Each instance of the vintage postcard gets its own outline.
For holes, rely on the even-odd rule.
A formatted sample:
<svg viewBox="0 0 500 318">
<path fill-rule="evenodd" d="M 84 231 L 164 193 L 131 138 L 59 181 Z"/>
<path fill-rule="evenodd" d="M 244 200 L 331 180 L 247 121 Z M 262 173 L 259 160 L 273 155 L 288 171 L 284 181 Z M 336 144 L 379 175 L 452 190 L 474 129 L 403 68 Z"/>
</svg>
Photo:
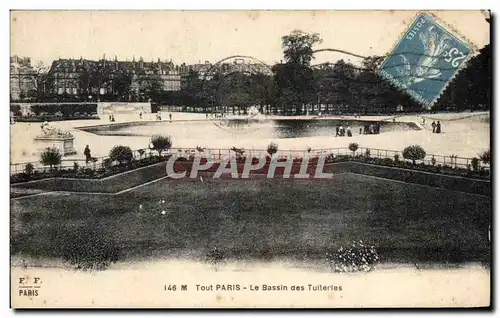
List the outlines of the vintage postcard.
<svg viewBox="0 0 500 318">
<path fill-rule="evenodd" d="M 489 307 L 491 294 L 491 235 L 492 213 L 490 132 L 491 76 L 490 12 L 484 11 L 10 11 L 10 264 L 11 308 L 412 308 Z"/>
</svg>

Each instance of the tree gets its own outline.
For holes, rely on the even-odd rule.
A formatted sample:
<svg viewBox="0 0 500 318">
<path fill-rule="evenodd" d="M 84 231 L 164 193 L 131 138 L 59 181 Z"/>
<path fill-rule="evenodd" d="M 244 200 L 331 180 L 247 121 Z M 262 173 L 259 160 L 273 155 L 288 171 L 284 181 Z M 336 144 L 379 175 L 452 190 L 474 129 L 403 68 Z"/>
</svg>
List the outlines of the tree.
<svg viewBox="0 0 500 318">
<path fill-rule="evenodd" d="M 27 163 L 25 166 L 25 172 L 28 176 L 29 175 L 33 174 L 34 170 L 34 165 L 31 163 Z"/>
<path fill-rule="evenodd" d="M 306 104 L 315 94 L 315 89 L 313 72 L 310 67 L 313 56 L 313 48 L 316 44 L 320 44 L 322 41 L 317 33 L 310 34 L 299 30 L 294 30 L 288 35 L 282 36 L 282 45 L 285 63 L 275 67 L 274 81 L 277 88 L 276 93 L 276 97 L 281 105 L 285 107 L 289 105 L 293 106 L 293 110 L 297 115 L 302 109 L 302 105 Z"/>
<path fill-rule="evenodd" d="M 133 153 L 130 147 L 126 146 L 114 146 L 110 151 L 109 156 L 112 161 L 117 161 L 121 164 L 125 163 L 129 163 L 132 161 L 133 157 Z"/>
<path fill-rule="evenodd" d="M 90 72 L 86 70 L 83 70 L 79 75 L 78 79 L 78 83 L 80 90 L 80 92 L 86 95 L 87 96 L 88 96 L 93 93 L 92 92 L 90 80 Z"/>
<path fill-rule="evenodd" d="M 55 166 L 60 165 L 62 156 L 58 148 L 51 148 L 47 147 L 41 154 L 41 163 L 46 166 L 48 165 L 50 168 L 50 170 L 52 170 L 54 165 Z"/>
<path fill-rule="evenodd" d="M 278 149 L 278 145 L 276 143 L 272 142 L 268 145 L 267 149 L 267 153 L 271 156 L 273 156 L 276 152 L 277 154 Z"/>
<path fill-rule="evenodd" d="M 357 151 L 359 146 L 358 145 L 357 143 L 350 143 L 348 147 L 350 151 L 354 152 L 353 153 L 353 156 L 355 156 L 355 152 Z"/>
<path fill-rule="evenodd" d="M 160 157 L 161 155 L 161 151 L 170 149 L 172 146 L 172 141 L 170 136 L 154 135 L 156 136 L 152 136 L 151 141 L 152 149 L 158 151 L 159 155 Z"/>
<path fill-rule="evenodd" d="M 313 58 L 313 47 L 317 44 L 322 44 L 322 39 L 320 38 L 318 33 L 307 33 L 300 30 L 293 30 L 290 34 L 282 37 L 282 46 L 285 59 L 287 63 L 299 65 L 309 66 Z"/>
<path fill-rule="evenodd" d="M 116 95 L 118 100 L 121 100 L 128 99 L 130 92 L 132 81 L 132 75 L 126 72 L 119 72 L 115 74 L 114 75 L 112 81 L 112 88 L 114 95 Z"/>
<path fill-rule="evenodd" d="M 485 164 L 490 164 L 491 162 L 491 150 L 489 149 L 483 152 L 483 153 L 479 155 L 480 160 Z"/>
<path fill-rule="evenodd" d="M 471 159 L 471 164 L 473 172 L 474 171 L 478 171 L 479 169 L 479 159 L 475 157 Z"/>
<path fill-rule="evenodd" d="M 333 87 L 331 99 L 334 104 L 339 104 L 345 107 L 344 110 L 354 111 L 353 106 L 358 105 L 354 99 L 358 95 L 356 91 L 357 86 L 355 84 L 356 79 L 356 75 L 354 66 L 353 64 L 340 60 L 335 63 L 328 76 L 333 82 Z"/>
<path fill-rule="evenodd" d="M 425 158 L 426 154 L 425 150 L 420 146 L 418 145 L 412 145 L 405 148 L 402 153 L 404 158 L 408 160 L 412 160 L 413 165 L 417 164 L 416 163 L 416 160 L 422 160 Z"/>
<path fill-rule="evenodd" d="M 273 77 L 266 74 L 260 73 L 251 74 L 249 78 L 250 80 L 250 84 L 249 86 L 251 99 L 253 104 L 259 106 L 260 113 L 264 113 L 264 107 L 270 104 L 271 100 L 271 96 L 273 88 Z"/>
<path fill-rule="evenodd" d="M 100 89 L 105 88 L 109 89 L 110 83 L 112 83 L 111 79 L 112 77 L 111 70 L 100 63 L 96 65 L 92 64 L 87 68 L 83 69 L 80 73 L 78 80 L 79 84 L 80 92 L 86 95 L 90 95 L 92 94 L 96 95 L 100 95 Z"/>
<path fill-rule="evenodd" d="M 28 92 L 28 96 L 23 97 L 34 97 L 40 99 L 44 95 L 45 91 L 45 85 L 47 81 L 47 74 L 49 69 L 42 61 L 38 61 L 32 68 L 32 72 L 24 75 L 27 80 L 31 83 L 32 89 Z"/>
<path fill-rule="evenodd" d="M 491 46 L 489 43 L 479 51 L 479 54 L 471 58 L 467 63 L 463 70 L 459 72 L 443 93 L 438 101 L 433 107 L 434 110 L 446 109 L 461 110 L 477 109 L 490 110 L 491 90 Z"/>
<path fill-rule="evenodd" d="M 140 94 L 152 99 L 156 99 L 161 93 L 164 89 L 163 80 L 159 74 L 139 74 L 140 82 L 140 88 L 139 90 Z"/>
</svg>

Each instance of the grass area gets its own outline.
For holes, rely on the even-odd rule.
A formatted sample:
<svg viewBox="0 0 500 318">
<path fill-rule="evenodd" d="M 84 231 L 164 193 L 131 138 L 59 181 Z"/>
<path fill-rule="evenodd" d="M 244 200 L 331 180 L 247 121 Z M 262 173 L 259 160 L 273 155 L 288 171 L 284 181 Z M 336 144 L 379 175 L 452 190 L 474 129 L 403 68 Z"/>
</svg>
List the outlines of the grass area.
<svg viewBox="0 0 500 318">
<path fill-rule="evenodd" d="M 247 258 L 269 259 L 280 257 L 319 259 L 324 257 L 326 251 L 348 245 L 354 240 L 363 240 L 377 249 L 382 261 L 397 262 L 439 262 L 490 261 L 488 227 L 490 223 L 490 198 L 361 176 L 344 174 L 325 181 L 272 179 L 260 180 L 229 180 L 208 178 L 202 182 L 197 179 L 163 180 L 121 195 L 107 196 L 81 194 L 69 195 L 47 195 L 11 201 L 11 255 L 38 257 L 61 257 L 61 251 L 76 231 L 92 230 L 91 240 L 95 235 L 120 251 L 120 259 L 142 259 L 148 257 L 191 256 L 199 258 L 215 246 L 232 258 Z"/>
</svg>

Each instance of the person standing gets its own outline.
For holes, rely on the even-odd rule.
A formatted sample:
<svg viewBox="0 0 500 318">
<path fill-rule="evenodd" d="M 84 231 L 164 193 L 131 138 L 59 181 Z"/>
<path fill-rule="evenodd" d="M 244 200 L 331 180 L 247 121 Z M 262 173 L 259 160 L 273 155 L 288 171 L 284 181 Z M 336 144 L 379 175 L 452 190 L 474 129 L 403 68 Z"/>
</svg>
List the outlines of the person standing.
<svg viewBox="0 0 500 318">
<path fill-rule="evenodd" d="M 142 113 L 141 111 L 139 115 L 140 119 L 142 119 Z"/>
<path fill-rule="evenodd" d="M 83 153 L 84 153 L 84 154 L 86 158 L 86 163 L 90 162 L 91 160 L 92 162 L 91 152 L 89 146 L 90 145 L 86 145 L 86 146 Z"/>
<path fill-rule="evenodd" d="M 336 133 L 335 137 L 336 137 L 340 136 L 339 131 L 339 126 L 336 126 Z"/>
<path fill-rule="evenodd" d="M 346 132 L 347 132 L 347 136 L 350 137 L 352 137 L 352 132 L 350 126 L 348 126 Z"/>
<path fill-rule="evenodd" d="M 436 131 L 436 124 L 434 120 L 431 125 L 432 127 L 432 132 L 435 133 Z"/>
<path fill-rule="evenodd" d="M 436 125 L 436 131 L 434 132 L 438 133 L 441 133 L 441 125 L 439 120 Z"/>
<path fill-rule="evenodd" d="M 172 115 L 170 112 L 169 115 L 170 123 L 172 120 Z"/>
</svg>

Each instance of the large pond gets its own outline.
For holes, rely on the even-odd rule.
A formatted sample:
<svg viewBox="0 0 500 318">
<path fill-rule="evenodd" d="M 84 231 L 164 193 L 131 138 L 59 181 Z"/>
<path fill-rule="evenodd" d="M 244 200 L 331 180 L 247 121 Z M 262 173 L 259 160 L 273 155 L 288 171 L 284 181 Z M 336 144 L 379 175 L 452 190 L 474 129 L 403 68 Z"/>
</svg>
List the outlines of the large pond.
<svg viewBox="0 0 500 318">
<path fill-rule="evenodd" d="M 379 122 L 335 120 L 272 120 L 256 121 L 234 120 L 211 120 L 207 121 L 187 121 L 183 122 L 155 121 L 122 123 L 79 128 L 85 131 L 99 135 L 106 136 L 149 136 L 160 134 L 181 135 L 186 138 L 204 136 L 210 135 L 211 138 L 226 138 L 228 134 L 235 135 L 250 135 L 254 138 L 293 138 L 327 136 L 335 136 L 337 127 L 341 126 L 345 128 L 350 127 L 352 131 L 353 135 L 359 135 L 366 125 L 380 125 L 380 133 L 391 131 L 416 130 L 420 129 L 414 123 L 392 122 L 387 122 L 383 121 Z"/>
</svg>

